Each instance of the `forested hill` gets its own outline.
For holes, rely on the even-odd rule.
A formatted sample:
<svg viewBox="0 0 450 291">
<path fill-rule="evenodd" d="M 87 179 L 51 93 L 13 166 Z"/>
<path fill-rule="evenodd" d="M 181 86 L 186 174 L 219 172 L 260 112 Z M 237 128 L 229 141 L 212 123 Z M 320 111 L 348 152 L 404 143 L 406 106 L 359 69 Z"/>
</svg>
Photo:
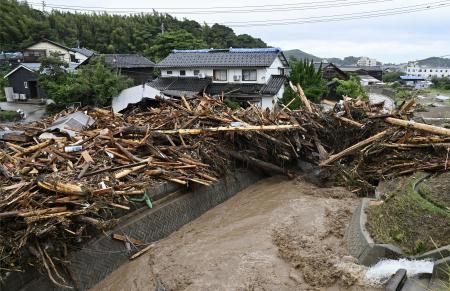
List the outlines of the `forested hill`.
<svg viewBox="0 0 450 291">
<path fill-rule="evenodd" d="M 211 26 L 198 24 L 198 22 L 186 19 L 180 20 L 167 14 L 154 13 L 125 16 L 121 15 L 101 14 L 87 14 L 64 12 L 54 10 L 50 13 L 44 13 L 29 6 L 25 3 L 12 0 L 0 0 L 0 51 L 17 51 L 43 38 L 50 39 L 70 47 L 85 47 L 100 53 L 141 53 L 154 61 L 158 61 L 169 53 L 173 48 L 182 49 L 244 47 L 267 47 L 266 43 L 259 39 L 246 34 L 236 35 L 231 28 L 221 25 L 215 24 Z M 162 23 L 164 27 L 165 33 L 161 33 Z"/>
</svg>

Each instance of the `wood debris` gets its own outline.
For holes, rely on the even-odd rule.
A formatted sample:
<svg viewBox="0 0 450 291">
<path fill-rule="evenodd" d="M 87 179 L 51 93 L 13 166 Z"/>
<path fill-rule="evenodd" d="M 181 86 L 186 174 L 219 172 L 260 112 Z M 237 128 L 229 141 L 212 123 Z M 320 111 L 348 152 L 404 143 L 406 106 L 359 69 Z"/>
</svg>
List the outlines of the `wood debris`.
<svg viewBox="0 0 450 291">
<path fill-rule="evenodd" d="M 348 187 L 362 195 L 369 193 L 380 180 L 417 171 L 443 171 L 449 168 L 448 150 L 450 142 L 448 129 L 408 121 L 415 102 L 409 102 L 393 113 L 382 112 L 382 104 L 373 105 L 361 100 L 347 100 L 335 104 L 332 111 L 325 113 L 307 100 L 301 87 L 292 85 L 306 107 L 293 111 L 285 106 L 269 112 L 252 105 L 234 112 L 221 101 L 205 95 L 194 98 L 145 100 L 128 108 L 121 114 L 115 114 L 109 109 L 83 108 L 84 112 L 96 122 L 88 127 L 69 133 L 48 131 L 54 121 L 75 112 L 66 111 L 31 125 L 16 125 L 8 129 L 0 127 L 0 185 L 0 252 L 0 276 L 11 270 L 23 270 L 40 262 L 41 267 L 56 284 L 66 285 L 66 281 L 56 269 L 63 268 L 67 251 L 81 247 L 85 242 L 114 225 L 116 219 L 140 207 L 147 207 L 144 202 L 135 202 L 132 197 L 146 195 L 146 189 L 163 181 L 173 182 L 186 187 L 197 184 L 204 186 L 211 185 L 235 167 L 243 166 L 255 168 L 271 174 L 293 176 L 299 159 L 321 168 L 320 177 Z M 115 239 L 128 241 L 132 239 L 115 235 Z M 132 256 L 136 257 L 151 248 L 150 246 Z"/>
</svg>

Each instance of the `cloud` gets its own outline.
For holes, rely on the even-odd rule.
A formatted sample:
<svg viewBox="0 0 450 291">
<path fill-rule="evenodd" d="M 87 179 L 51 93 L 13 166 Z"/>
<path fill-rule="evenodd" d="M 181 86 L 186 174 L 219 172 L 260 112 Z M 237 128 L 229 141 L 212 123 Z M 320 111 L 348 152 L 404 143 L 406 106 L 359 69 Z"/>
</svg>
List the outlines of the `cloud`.
<svg viewBox="0 0 450 291">
<path fill-rule="evenodd" d="M 301 40 L 291 40 L 277 41 L 270 44 L 278 46 L 284 49 L 295 49 L 297 48 L 320 57 L 343 57 L 352 55 L 355 56 L 368 56 L 376 58 L 381 61 L 386 62 L 406 62 L 410 60 L 425 58 L 431 56 L 441 56 L 449 53 L 450 41 L 436 41 L 424 43 L 419 41 L 415 43 L 400 41 L 359 41 L 358 39 L 352 40 L 333 40 L 333 41 L 321 39 L 305 39 Z"/>
</svg>

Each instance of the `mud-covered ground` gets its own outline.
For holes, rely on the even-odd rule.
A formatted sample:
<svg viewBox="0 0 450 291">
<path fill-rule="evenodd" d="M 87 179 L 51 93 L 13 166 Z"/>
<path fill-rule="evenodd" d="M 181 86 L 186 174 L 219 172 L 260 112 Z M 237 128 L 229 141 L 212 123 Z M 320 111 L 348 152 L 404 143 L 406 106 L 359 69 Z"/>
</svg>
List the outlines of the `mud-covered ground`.
<svg viewBox="0 0 450 291">
<path fill-rule="evenodd" d="M 450 210 L 450 172 L 444 172 L 446 173 L 439 174 L 432 177 L 423 182 L 419 190 L 424 197 L 439 207 L 445 209 Z"/>
<path fill-rule="evenodd" d="M 300 179 L 291 180 L 275 177 L 261 181 L 243 191 L 156 244 L 148 253 L 118 269 L 92 290 L 270 290 L 379 290 L 367 286 L 362 279 L 365 268 L 356 264 L 353 258 L 348 255 L 343 240 L 344 231 L 358 200 L 353 194 L 341 188 L 320 189 Z"/>
</svg>

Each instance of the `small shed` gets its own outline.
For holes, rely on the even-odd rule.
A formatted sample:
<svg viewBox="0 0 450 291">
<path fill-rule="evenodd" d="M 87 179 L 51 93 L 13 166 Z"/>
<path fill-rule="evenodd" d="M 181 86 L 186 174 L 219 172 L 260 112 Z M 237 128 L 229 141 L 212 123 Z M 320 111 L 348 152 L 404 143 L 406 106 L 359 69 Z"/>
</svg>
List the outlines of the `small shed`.
<svg viewBox="0 0 450 291">
<path fill-rule="evenodd" d="M 12 88 L 13 100 L 7 100 L 10 101 L 25 100 L 42 99 L 47 97 L 44 91 L 39 87 L 38 81 L 38 77 L 39 69 L 42 63 L 22 63 L 4 76 L 4 78 L 8 79 L 9 85 L 5 90 L 6 95 L 10 95 L 11 90 Z M 73 71 L 77 68 L 78 64 L 71 63 L 66 71 Z"/>
</svg>

